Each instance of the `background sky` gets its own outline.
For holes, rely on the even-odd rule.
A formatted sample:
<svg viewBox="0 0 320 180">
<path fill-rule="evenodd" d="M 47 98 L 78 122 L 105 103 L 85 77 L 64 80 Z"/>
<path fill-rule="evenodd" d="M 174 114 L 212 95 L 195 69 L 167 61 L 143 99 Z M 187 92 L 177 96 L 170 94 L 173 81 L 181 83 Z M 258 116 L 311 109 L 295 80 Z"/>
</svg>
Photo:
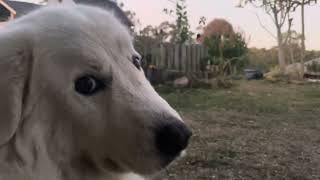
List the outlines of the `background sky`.
<svg viewBox="0 0 320 180">
<path fill-rule="evenodd" d="M 193 30 L 195 30 L 198 25 L 199 20 L 201 16 L 205 16 L 208 22 L 209 21 L 215 18 L 223 18 L 232 23 L 235 27 L 235 29 L 240 29 L 245 32 L 246 35 L 249 39 L 249 46 L 263 48 L 261 47 L 269 48 L 276 45 L 276 40 L 265 31 L 260 25 L 255 13 L 258 13 L 266 27 L 267 26 L 270 31 L 275 32 L 275 29 L 269 16 L 265 15 L 261 10 L 249 7 L 243 8 L 236 8 L 237 0 L 187 0 L 188 13 L 190 22 Z M 119 0 L 125 4 L 125 9 L 129 9 L 135 11 L 138 17 L 141 22 L 142 26 L 149 25 L 159 25 L 161 21 L 170 20 L 175 20 L 163 13 L 163 8 L 171 8 L 175 6 L 167 0 Z M 318 18 L 320 18 L 320 5 L 310 7 L 306 8 L 306 44 L 308 49 L 320 50 L 320 24 Z M 299 13 L 296 13 L 294 24 L 294 28 L 300 33 L 301 26 Z"/>
<path fill-rule="evenodd" d="M 276 45 L 276 40 L 261 27 L 255 13 L 259 15 L 263 23 L 270 31 L 275 32 L 275 29 L 269 16 L 268 16 L 261 10 L 250 7 L 240 8 L 235 7 L 238 1 L 239 0 L 187 0 L 189 20 L 193 31 L 196 31 L 200 17 L 204 16 L 207 18 L 207 22 L 212 20 L 215 18 L 224 18 L 233 24 L 235 28 L 245 32 L 246 35 L 249 40 L 249 47 L 268 48 Z M 174 19 L 163 13 L 163 8 L 174 8 L 174 5 L 167 0 L 118 0 L 118 2 L 123 2 L 125 6 L 124 8 L 136 12 L 137 16 L 141 23 L 141 28 L 147 25 L 158 25 L 165 20 L 174 21 Z M 320 50 L 320 22 L 318 18 L 320 18 L 320 5 L 306 7 L 306 45 L 308 50 Z M 293 30 L 294 29 L 300 32 L 301 27 L 299 10 L 293 17 L 295 17 Z M 32 2 L 37 0 L 28 0 Z"/>
</svg>

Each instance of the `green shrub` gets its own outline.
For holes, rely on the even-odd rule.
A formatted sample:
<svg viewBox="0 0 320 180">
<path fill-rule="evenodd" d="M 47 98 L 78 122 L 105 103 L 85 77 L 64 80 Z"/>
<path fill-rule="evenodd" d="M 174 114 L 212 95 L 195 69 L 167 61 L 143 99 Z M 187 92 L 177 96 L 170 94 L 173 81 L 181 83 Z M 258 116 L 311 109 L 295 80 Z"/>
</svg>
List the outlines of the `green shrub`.
<svg viewBox="0 0 320 180">
<path fill-rule="evenodd" d="M 314 61 L 311 63 L 313 64 L 307 65 L 307 70 L 313 72 L 320 72 L 320 63 L 318 63 Z"/>
</svg>

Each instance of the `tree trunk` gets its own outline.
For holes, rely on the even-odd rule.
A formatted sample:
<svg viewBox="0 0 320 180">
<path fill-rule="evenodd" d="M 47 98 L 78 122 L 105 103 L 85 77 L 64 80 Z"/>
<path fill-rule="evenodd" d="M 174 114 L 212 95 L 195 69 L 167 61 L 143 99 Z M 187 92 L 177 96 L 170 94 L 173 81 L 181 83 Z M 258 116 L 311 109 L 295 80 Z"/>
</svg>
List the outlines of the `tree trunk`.
<svg viewBox="0 0 320 180">
<path fill-rule="evenodd" d="M 284 73 L 285 71 L 286 64 L 285 59 L 285 54 L 284 50 L 283 39 L 280 27 L 277 27 L 277 32 L 278 48 L 278 60 L 281 73 Z"/>
<path fill-rule="evenodd" d="M 290 13 L 288 13 L 288 24 L 289 26 L 287 43 L 286 45 L 288 46 L 290 58 L 290 64 L 293 64 L 294 62 L 294 55 L 293 51 L 292 38 L 292 33 L 291 28 L 292 22 L 290 17 Z"/>
<path fill-rule="evenodd" d="M 301 6 L 301 15 L 302 27 L 301 48 L 302 46 L 301 55 L 301 61 L 300 59 L 301 67 L 301 76 L 302 80 L 304 76 L 305 71 L 304 73 L 304 67 L 305 51 L 306 47 L 305 46 L 305 19 L 304 14 L 305 16 L 304 9 L 304 5 L 305 1 L 303 0 Z"/>
<path fill-rule="evenodd" d="M 290 41 L 289 47 L 290 59 L 291 63 L 290 61 L 291 64 L 295 63 L 294 56 L 293 48 L 291 43 Z"/>
</svg>

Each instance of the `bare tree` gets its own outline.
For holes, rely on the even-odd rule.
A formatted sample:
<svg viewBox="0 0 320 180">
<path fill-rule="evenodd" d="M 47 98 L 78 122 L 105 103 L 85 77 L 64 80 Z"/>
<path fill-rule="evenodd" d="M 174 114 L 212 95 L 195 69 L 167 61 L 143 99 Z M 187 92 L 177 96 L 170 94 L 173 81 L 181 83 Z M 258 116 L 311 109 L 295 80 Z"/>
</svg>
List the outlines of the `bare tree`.
<svg viewBox="0 0 320 180">
<path fill-rule="evenodd" d="M 240 3 L 243 4 L 251 4 L 255 7 L 262 8 L 271 18 L 276 28 L 276 33 L 278 48 L 278 60 L 281 72 L 284 72 L 286 66 L 284 45 L 288 42 L 288 36 L 287 38 L 283 37 L 284 28 L 287 27 L 287 30 L 284 32 L 287 32 L 291 30 L 292 20 L 288 21 L 288 17 L 290 12 L 294 7 L 294 2 L 291 0 L 241 0 Z"/>
</svg>

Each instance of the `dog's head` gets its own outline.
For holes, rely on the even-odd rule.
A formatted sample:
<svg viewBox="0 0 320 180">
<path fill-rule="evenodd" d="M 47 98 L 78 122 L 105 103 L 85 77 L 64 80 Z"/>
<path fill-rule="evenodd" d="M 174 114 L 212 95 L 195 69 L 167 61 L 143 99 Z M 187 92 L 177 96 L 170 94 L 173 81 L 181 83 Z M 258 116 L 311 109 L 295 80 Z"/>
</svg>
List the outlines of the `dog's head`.
<svg viewBox="0 0 320 180">
<path fill-rule="evenodd" d="M 44 8 L 4 27 L 0 33 L 0 127 L 0 143 L 4 144 L 8 142 L 18 133 L 17 137 L 36 138 L 35 142 L 43 142 L 51 159 L 57 158 L 59 162 L 70 160 L 108 171 L 134 172 L 142 174 L 154 173 L 167 165 L 186 148 L 191 132 L 184 124 L 178 114 L 155 91 L 145 77 L 141 67 L 139 54 L 134 50 L 130 36 L 126 28 L 122 25 L 109 13 L 96 8 L 81 6 L 75 6 L 66 8 Z"/>
</svg>

